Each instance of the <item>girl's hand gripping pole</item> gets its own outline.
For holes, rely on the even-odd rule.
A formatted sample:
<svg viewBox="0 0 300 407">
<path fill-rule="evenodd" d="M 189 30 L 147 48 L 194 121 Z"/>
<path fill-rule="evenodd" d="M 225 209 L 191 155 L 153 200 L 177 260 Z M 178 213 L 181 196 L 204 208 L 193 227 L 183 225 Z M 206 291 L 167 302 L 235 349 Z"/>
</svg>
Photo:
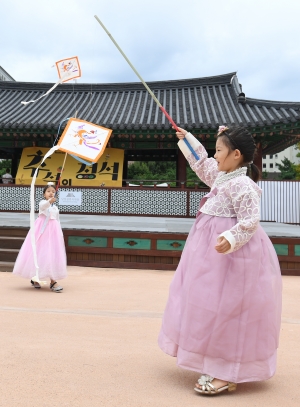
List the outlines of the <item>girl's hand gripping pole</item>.
<svg viewBox="0 0 300 407">
<path fill-rule="evenodd" d="M 178 127 L 162 105 L 159 105 L 160 109 L 165 115 L 169 121 L 172 125 L 174 129 L 178 132 L 180 132 L 180 131 Z M 196 159 L 197 160 L 199 160 L 199 156 L 197 155 L 195 151 L 186 138 L 183 138 L 183 140 L 187 146 L 190 150 L 193 155 Z"/>
</svg>

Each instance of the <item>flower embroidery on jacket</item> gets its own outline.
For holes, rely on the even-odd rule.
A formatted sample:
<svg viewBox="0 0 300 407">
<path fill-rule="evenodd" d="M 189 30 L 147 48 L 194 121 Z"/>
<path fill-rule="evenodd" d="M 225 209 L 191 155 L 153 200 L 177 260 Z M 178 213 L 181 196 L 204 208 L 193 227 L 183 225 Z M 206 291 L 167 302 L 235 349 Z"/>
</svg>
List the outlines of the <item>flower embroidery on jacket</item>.
<svg viewBox="0 0 300 407">
<path fill-rule="evenodd" d="M 260 203 L 261 189 L 246 175 L 247 169 L 245 166 L 230 173 L 218 172 L 216 159 L 208 158 L 207 153 L 202 145 L 195 150 L 201 158 L 197 161 L 192 154 L 188 157 L 188 161 L 191 167 L 201 180 L 213 189 L 205 198 L 206 201 L 201 208 L 201 212 L 212 216 L 225 217 L 237 217 L 237 222 L 229 231 L 234 238 L 236 243 L 234 249 L 236 251 L 248 242 L 258 228 L 260 216 Z"/>
</svg>

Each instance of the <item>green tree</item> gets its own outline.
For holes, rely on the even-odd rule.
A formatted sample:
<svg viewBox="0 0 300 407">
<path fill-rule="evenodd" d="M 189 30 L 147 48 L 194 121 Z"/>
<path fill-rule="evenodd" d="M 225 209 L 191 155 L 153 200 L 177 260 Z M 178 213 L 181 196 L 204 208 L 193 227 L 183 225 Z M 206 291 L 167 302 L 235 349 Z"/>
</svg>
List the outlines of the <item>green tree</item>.
<svg viewBox="0 0 300 407">
<path fill-rule="evenodd" d="M 298 142 L 295 146 L 296 151 L 297 150 L 300 150 L 300 142 Z M 300 157 L 300 151 L 295 155 L 298 157 Z"/>
<path fill-rule="evenodd" d="M 150 180 L 152 175 L 146 162 L 135 162 L 129 166 L 128 171 L 128 179 L 133 180 Z"/>
<path fill-rule="evenodd" d="M 161 181 L 171 181 L 171 186 L 176 186 L 175 182 L 176 180 L 176 163 L 169 161 L 151 161 L 147 162 L 135 162 L 128 166 L 128 179 L 134 181 L 142 180 Z M 187 163 L 187 180 L 192 182 L 187 182 L 187 186 L 193 187 L 195 182 L 199 182 L 199 186 L 206 186 L 200 180 L 197 175 L 193 171 Z"/>
<path fill-rule="evenodd" d="M 148 162 L 135 162 L 128 166 L 128 179 L 134 181 L 142 180 L 147 181 L 147 180 L 152 181 L 176 181 L 176 162 L 158 162 L 150 161 Z M 152 182 L 149 183 L 152 184 Z"/>
<path fill-rule="evenodd" d="M 1 175 L 5 174 L 7 168 L 11 169 L 11 159 L 2 159 L 4 160 L 0 160 L 0 176 L 3 176 Z"/>
<path fill-rule="evenodd" d="M 296 178 L 296 165 L 289 160 L 288 158 L 284 157 L 284 159 L 280 162 L 283 164 L 277 164 L 277 166 L 281 173 L 279 176 L 280 180 L 281 179 L 291 180 Z"/>
</svg>

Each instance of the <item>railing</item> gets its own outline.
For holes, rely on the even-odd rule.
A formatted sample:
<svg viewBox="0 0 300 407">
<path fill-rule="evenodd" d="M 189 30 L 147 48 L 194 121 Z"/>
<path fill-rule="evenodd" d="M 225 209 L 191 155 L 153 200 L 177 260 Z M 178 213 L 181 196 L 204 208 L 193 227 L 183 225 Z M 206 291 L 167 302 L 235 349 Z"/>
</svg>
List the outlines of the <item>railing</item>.
<svg viewBox="0 0 300 407">
<path fill-rule="evenodd" d="M 59 191 L 58 202 L 59 208 L 61 213 L 76 213 L 95 214 L 112 215 L 145 216 L 184 217 L 195 217 L 198 209 L 200 200 L 209 190 L 208 188 L 204 189 L 196 188 L 185 189 L 179 188 L 172 188 L 144 186 L 140 187 L 122 187 L 118 188 L 98 187 L 60 187 Z M 0 211 L 17 211 L 21 212 L 29 211 L 30 207 L 30 186 L 9 185 L 7 184 L 0 187 Z M 62 191 L 70 193 L 75 192 L 80 192 L 81 200 L 81 205 L 62 205 L 59 201 L 59 197 Z M 43 197 L 42 191 L 43 187 L 37 185 L 35 189 L 36 201 L 35 210 L 38 210 L 38 203 Z"/>
<path fill-rule="evenodd" d="M 159 188 L 182 188 L 180 189 L 190 188 L 199 189 L 197 188 L 205 189 L 209 189 L 206 185 L 199 180 L 198 181 L 194 180 L 188 180 L 184 181 L 176 180 L 172 181 L 168 180 L 132 180 L 124 179 L 123 182 L 124 186 L 129 187 L 134 187 L 149 188 L 153 187 L 154 189 L 158 187 Z"/>
<path fill-rule="evenodd" d="M 172 187 L 172 181 L 137 181 L 134 186 L 129 186 L 130 182 L 126 180 L 128 186 L 119 188 L 97 187 L 75 187 L 69 188 L 61 187 L 59 191 L 72 191 L 81 192 L 81 205 L 74 206 L 70 205 L 59 205 L 60 213 L 78 213 L 112 215 L 180 217 L 194 218 L 196 214 L 201 199 L 210 189 L 199 187 L 200 182 L 189 181 L 180 183 L 180 187 Z M 263 189 L 261 204 L 261 221 L 278 222 L 300 225 L 300 181 L 261 181 L 257 184 Z M 0 211 L 29 211 L 29 205 L 30 187 L 7 184 L 3 184 L 0 188 Z M 35 190 L 37 204 L 42 198 L 42 187 L 37 186 Z M 36 203 L 36 211 L 39 208 Z"/>
</svg>

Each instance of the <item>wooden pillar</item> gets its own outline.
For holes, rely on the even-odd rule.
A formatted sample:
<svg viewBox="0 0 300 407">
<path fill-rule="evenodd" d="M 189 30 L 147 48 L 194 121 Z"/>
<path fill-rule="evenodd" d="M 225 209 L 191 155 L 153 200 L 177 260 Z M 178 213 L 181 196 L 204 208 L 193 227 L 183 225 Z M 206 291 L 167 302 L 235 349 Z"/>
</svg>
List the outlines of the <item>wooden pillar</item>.
<svg viewBox="0 0 300 407">
<path fill-rule="evenodd" d="M 11 174 L 14 179 L 15 179 L 17 173 L 18 167 L 18 161 L 19 161 L 17 156 L 18 155 L 14 153 L 12 156 L 11 167 Z M 15 183 L 15 180 L 14 181 Z"/>
<path fill-rule="evenodd" d="M 181 151 L 179 150 L 178 150 L 176 166 L 176 179 L 181 182 L 178 183 L 180 184 L 176 186 L 179 187 L 180 187 L 182 182 L 186 182 L 187 178 L 187 169 L 186 171 L 187 162 L 185 157 Z"/>
<path fill-rule="evenodd" d="M 122 176 L 123 180 L 127 179 L 128 177 L 128 159 L 126 154 L 124 154 L 123 170 L 123 174 Z M 126 181 L 123 181 L 122 184 L 122 186 L 126 186 Z"/>
<path fill-rule="evenodd" d="M 254 160 L 254 164 L 258 167 L 261 173 L 262 173 L 262 145 L 260 142 L 256 144 L 257 150 L 256 155 Z"/>
</svg>

